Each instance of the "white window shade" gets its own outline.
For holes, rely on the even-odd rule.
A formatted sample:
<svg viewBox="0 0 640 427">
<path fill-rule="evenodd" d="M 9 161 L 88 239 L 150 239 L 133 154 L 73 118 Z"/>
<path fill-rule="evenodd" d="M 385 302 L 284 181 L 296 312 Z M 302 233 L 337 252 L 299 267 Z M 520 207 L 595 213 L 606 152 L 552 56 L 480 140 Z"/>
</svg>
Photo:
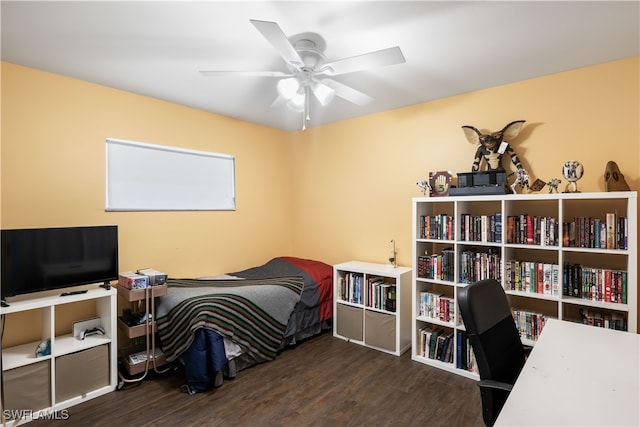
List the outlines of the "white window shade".
<svg viewBox="0 0 640 427">
<path fill-rule="evenodd" d="M 234 156 L 109 138 L 106 141 L 106 211 L 114 211 L 235 210 L 235 161 Z"/>
</svg>

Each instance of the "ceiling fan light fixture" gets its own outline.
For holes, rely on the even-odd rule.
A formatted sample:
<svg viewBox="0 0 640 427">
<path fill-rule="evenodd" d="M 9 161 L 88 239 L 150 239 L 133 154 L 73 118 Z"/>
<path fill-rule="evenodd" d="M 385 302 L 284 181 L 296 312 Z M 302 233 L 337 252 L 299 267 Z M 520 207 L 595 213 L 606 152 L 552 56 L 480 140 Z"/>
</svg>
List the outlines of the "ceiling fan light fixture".
<svg viewBox="0 0 640 427">
<path fill-rule="evenodd" d="M 304 96 L 302 96 L 302 99 L 290 100 L 289 99 L 286 103 L 287 108 L 294 112 L 303 112 L 304 110 Z"/>
<path fill-rule="evenodd" d="M 302 86 L 293 96 L 289 98 L 289 101 L 293 104 L 297 106 L 303 106 L 305 102 L 306 94 L 306 92 Z"/>
<path fill-rule="evenodd" d="M 290 100 L 294 98 L 298 92 L 300 88 L 300 83 L 298 79 L 294 77 L 289 77 L 291 78 L 287 78 L 279 80 L 277 84 L 277 90 L 280 96 L 288 100 Z"/>
</svg>

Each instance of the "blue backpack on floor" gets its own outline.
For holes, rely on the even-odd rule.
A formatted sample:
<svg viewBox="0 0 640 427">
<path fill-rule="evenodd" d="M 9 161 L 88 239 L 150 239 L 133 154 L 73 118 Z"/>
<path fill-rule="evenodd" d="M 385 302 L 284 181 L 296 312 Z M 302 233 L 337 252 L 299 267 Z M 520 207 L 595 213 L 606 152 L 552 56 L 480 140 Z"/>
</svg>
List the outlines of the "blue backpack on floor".
<svg viewBox="0 0 640 427">
<path fill-rule="evenodd" d="M 183 391 L 192 394 L 204 391 L 212 387 L 220 387 L 223 382 L 223 370 L 227 367 L 228 361 L 226 356 L 223 338 L 216 332 L 212 330 L 204 328 L 200 328 L 194 332 L 194 341 L 181 357 L 185 367 L 186 384 L 182 386 Z"/>
</svg>

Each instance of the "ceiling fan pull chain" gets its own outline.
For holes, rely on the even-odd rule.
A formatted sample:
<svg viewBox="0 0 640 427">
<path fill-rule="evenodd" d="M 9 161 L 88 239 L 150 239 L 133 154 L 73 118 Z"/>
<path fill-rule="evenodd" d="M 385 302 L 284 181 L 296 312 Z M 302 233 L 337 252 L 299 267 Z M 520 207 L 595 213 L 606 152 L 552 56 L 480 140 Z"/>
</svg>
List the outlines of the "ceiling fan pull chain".
<svg viewBox="0 0 640 427">
<path fill-rule="evenodd" d="M 305 117 L 306 121 L 309 121 L 310 120 L 309 109 L 309 85 L 306 85 L 305 88 Z"/>
</svg>

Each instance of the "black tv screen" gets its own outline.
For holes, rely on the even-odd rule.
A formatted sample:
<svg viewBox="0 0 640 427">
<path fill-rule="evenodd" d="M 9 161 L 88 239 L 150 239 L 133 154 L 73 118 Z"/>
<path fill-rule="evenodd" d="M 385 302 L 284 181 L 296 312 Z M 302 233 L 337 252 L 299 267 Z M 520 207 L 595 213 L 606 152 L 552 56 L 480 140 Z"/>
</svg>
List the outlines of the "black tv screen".
<svg viewBox="0 0 640 427">
<path fill-rule="evenodd" d="M 0 286 L 2 299 L 23 294 L 95 283 L 105 283 L 118 278 L 118 239 L 117 226 L 104 226 L 72 227 L 57 228 L 1 229 L 1 279 Z"/>
</svg>

